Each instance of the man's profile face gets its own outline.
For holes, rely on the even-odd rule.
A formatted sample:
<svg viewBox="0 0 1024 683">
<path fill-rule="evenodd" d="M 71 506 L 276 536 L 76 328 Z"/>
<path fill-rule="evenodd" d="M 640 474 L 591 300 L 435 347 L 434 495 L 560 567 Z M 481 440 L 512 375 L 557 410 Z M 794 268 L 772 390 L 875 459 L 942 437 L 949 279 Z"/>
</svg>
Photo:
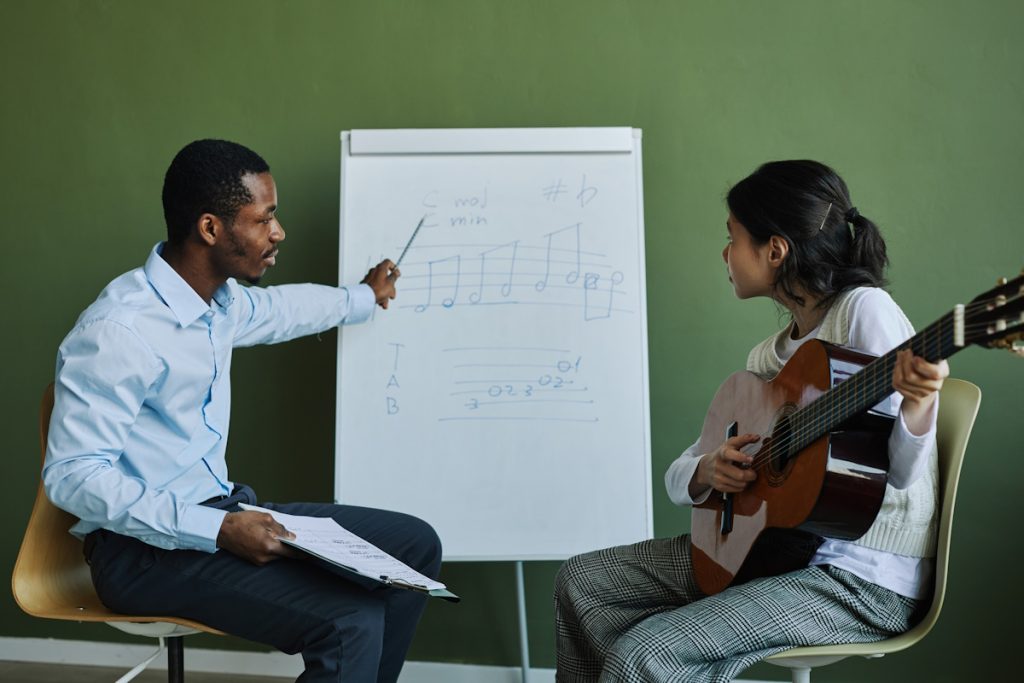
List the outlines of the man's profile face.
<svg viewBox="0 0 1024 683">
<path fill-rule="evenodd" d="M 217 263 L 223 276 L 236 278 L 254 284 L 258 282 L 267 269 L 275 264 L 278 249 L 277 244 L 285 239 L 285 232 L 276 217 L 277 201 L 276 185 L 270 173 L 244 175 L 242 181 L 254 200 L 241 207 L 230 224 L 225 223 L 224 240 L 218 240 L 218 256 Z"/>
</svg>

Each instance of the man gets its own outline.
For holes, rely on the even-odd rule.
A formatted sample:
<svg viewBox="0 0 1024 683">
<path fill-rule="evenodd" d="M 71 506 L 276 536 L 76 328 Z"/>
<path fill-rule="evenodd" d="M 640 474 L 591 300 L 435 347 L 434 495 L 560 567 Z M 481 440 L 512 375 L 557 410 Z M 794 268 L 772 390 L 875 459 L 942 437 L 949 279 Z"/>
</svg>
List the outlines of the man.
<svg viewBox="0 0 1024 683">
<path fill-rule="evenodd" d="M 399 271 L 387 259 L 372 269 L 358 286 L 342 288 L 305 284 L 263 288 L 239 286 L 236 279 L 255 284 L 276 259 L 285 232 L 277 218 L 276 186 L 264 159 L 244 146 L 217 140 L 199 140 L 181 149 L 167 170 L 162 193 L 168 240 L 154 248 L 145 265 L 113 280 L 79 319 L 60 347 L 56 366 L 55 401 L 43 478 L 48 498 L 81 520 L 70 530 L 81 539 L 99 597 L 112 609 L 127 614 L 163 614 L 184 617 L 291 653 L 302 652 L 306 667 L 300 681 L 396 681 L 426 598 L 410 591 L 370 588 L 336 576 L 318 564 L 298 558 L 277 537 L 290 535 L 266 513 L 240 510 L 238 503 L 258 503 L 253 490 L 229 479 L 225 460 L 230 408 L 230 366 L 233 347 L 279 342 L 369 318 L 375 303 L 387 309 Z M 429 577 L 438 576 L 442 548 L 432 528 L 414 517 L 386 511 L 328 504 L 259 502 L 262 506 L 290 514 L 329 517 Z"/>
</svg>

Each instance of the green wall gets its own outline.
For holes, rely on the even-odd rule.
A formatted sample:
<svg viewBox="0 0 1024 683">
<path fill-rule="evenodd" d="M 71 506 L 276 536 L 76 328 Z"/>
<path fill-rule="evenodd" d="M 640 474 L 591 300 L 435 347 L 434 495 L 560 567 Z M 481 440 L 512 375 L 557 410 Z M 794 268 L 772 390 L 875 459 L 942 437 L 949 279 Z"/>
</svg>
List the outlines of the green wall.
<svg viewBox="0 0 1024 683">
<path fill-rule="evenodd" d="M 724 194 L 729 186 L 767 159 L 805 157 L 825 160 L 843 173 L 862 212 L 881 224 L 889 242 L 892 292 L 919 328 L 1024 265 L 1024 168 L 1024 5 L 1014 2 L 870 1 L 800 2 L 548 0 L 285 2 L 1 1 L 0 6 L 0 142 L 3 231 L 0 289 L 8 301 L 0 342 L 0 409 L 5 469 L 0 524 L 0 568 L 11 569 L 35 491 L 39 463 L 35 428 L 39 393 L 51 376 L 55 349 L 81 309 L 116 275 L 140 264 L 163 231 L 159 196 L 163 172 L 176 150 L 194 138 L 216 136 L 244 142 L 268 158 L 277 180 L 288 240 L 269 282 L 336 281 L 339 130 L 355 128 L 627 125 L 643 128 L 653 451 L 658 535 L 685 532 L 689 514 L 670 505 L 661 485 L 661 473 L 699 430 L 707 402 L 723 377 L 741 366 L 750 346 L 777 328 L 781 318 L 770 302 L 735 300 L 719 257 L 724 241 Z M 1009 649 L 1024 636 L 1017 613 L 1024 602 L 1021 542 L 1012 507 L 1024 469 L 1019 439 L 1021 362 L 1006 354 L 970 350 L 953 359 L 953 373 L 982 385 L 985 397 L 962 480 L 948 600 L 938 627 L 921 645 L 880 662 L 848 661 L 814 674 L 817 681 L 997 679 L 1012 670 Z M 277 347 L 240 351 L 236 356 L 234 426 L 229 457 L 234 478 L 250 482 L 268 499 L 331 498 L 335 343 L 334 333 Z M 518 662 L 513 567 L 501 563 L 450 565 L 442 577 L 466 598 L 460 606 L 431 603 L 412 651 L 415 659 L 514 665 Z M 554 666 L 550 593 L 556 562 L 527 565 L 531 650 L 535 666 Z M 0 635 L 115 640 L 113 628 L 34 620 L 0 596 Z M 200 636 L 191 647 L 244 648 L 240 641 Z M 784 679 L 782 671 L 762 664 L 751 676 Z"/>
</svg>

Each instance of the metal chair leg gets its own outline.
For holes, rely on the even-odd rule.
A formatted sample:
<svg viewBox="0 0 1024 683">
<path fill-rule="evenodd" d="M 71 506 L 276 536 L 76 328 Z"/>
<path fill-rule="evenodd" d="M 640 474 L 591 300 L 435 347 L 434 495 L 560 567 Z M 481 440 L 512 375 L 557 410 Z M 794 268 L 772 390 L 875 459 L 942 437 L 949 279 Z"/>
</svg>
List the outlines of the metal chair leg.
<svg viewBox="0 0 1024 683">
<path fill-rule="evenodd" d="M 801 668 L 792 668 L 791 673 L 792 683 L 810 683 L 810 679 L 811 667 L 803 667 Z"/>
<path fill-rule="evenodd" d="M 184 657 L 183 636 L 167 637 L 168 667 L 168 683 L 184 683 Z"/>
</svg>

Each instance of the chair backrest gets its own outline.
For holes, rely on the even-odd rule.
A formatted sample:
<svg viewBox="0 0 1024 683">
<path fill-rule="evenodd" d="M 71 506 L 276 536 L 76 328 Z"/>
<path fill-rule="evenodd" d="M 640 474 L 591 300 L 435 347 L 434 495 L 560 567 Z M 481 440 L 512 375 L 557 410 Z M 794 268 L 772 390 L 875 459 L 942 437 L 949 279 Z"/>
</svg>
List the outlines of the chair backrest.
<svg viewBox="0 0 1024 683">
<path fill-rule="evenodd" d="M 113 615 L 100 601 L 93 586 L 88 567 L 83 558 L 81 542 L 67 531 L 77 521 L 73 516 L 53 505 L 46 496 L 40 481 L 34 506 L 17 559 L 12 577 L 13 594 L 19 606 L 26 612 L 35 616 L 86 621 L 107 621 Z M 42 456 L 45 460 L 49 423 L 54 401 L 54 389 L 51 383 L 44 392 L 40 413 L 39 425 Z"/>
<path fill-rule="evenodd" d="M 918 640 L 928 633 L 937 621 L 944 600 L 956 497 L 960 473 L 968 441 L 972 431 L 981 401 L 981 391 L 975 384 L 962 380 L 950 378 L 945 381 L 941 392 L 936 434 L 938 450 L 941 507 L 937 543 L 935 567 L 935 586 L 931 607 L 923 620 L 903 636 Z"/>
<path fill-rule="evenodd" d="M 12 590 L 17 603 L 26 613 L 39 617 L 80 621 L 103 621 L 129 632 L 142 633 L 137 625 L 130 629 L 125 622 L 176 624 L 197 630 L 220 634 L 221 632 L 190 620 L 167 616 L 131 616 L 114 613 L 100 602 L 92 582 L 89 568 L 83 557 L 81 542 L 68 531 L 77 521 L 75 517 L 53 505 L 46 496 L 41 479 L 36 498 L 12 576 Z M 44 391 L 40 412 L 39 425 L 42 457 L 45 462 L 49 424 L 54 404 L 54 386 L 51 382 Z M 148 635 L 168 635 L 168 633 L 154 633 Z"/>
<path fill-rule="evenodd" d="M 818 658 L 811 666 L 820 666 L 850 656 L 873 656 L 895 652 L 908 648 L 923 638 L 937 622 L 944 600 L 956 494 L 965 451 L 981 401 L 981 391 L 976 385 L 963 380 L 947 378 L 941 391 L 937 427 L 937 438 L 940 491 L 940 511 L 935 564 L 935 581 L 932 603 L 925 617 L 908 631 L 888 639 L 876 642 L 798 647 L 772 656 L 766 660 L 773 664 L 795 668 L 806 666 L 805 662 Z"/>
<path fill-rule="evenodd" d="M 41 478 L 36 498 L 12 576 L 12 589 L 16 602 L 26 613 L 39 617 L 80 621 L 101 621 L 130 633 L 153 636 L 177 636 L 200 631 L 222 635 L 221 631 L 190 620 L 171 616 L 122 615 L 111 611 L 101 602 L 92 583 L 90 569 L 83 557 L 82 543 L 68 531 L 78 519 L 55 506 L 46 497 Z M 54 405 L 54 386 L 51 382 L 44 390 L 40 412 L 39 425 L 42 459 L 45 463 L 49 425 Z M 176 630 L 166 628 L 174 624 L 180 626 Z"/>
</svg>

